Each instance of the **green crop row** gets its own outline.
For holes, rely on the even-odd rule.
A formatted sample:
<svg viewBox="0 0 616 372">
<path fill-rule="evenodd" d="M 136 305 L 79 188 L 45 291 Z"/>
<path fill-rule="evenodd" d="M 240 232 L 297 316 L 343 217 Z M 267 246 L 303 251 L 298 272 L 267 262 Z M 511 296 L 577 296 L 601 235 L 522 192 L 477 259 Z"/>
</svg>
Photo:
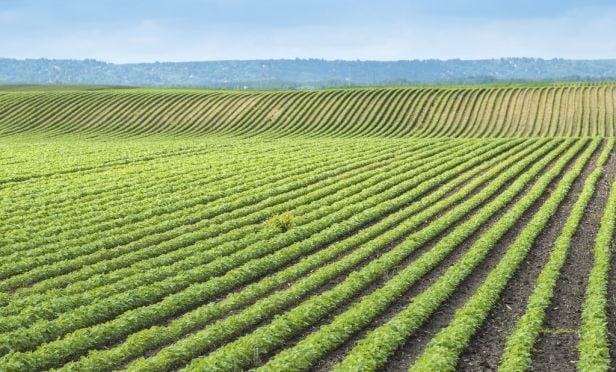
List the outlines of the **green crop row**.
<svg viewBox="0 0 616 372">
<path fill-rule="evenodd" d="M 341 171 L 334 166 L 327 172 L 312 171 L 312 179 L 305 175 L 293 182 L 282 180 L 276 185 L 262 186 L 263 192 L 232 195 L 194 213 L 191 209 L 183 209 L 172 215 L 167 215 L 157 224 L 151 225 L 156 221 L 149 220 L 143 223 L 126 226 L 124 235 L 115 235 L 116 231 L 101 231 L 96 235 L 85 238 L 84 244 L 62 250 L 62 243 L 56 243 L 57 249 L 46 248 L 52 252 L 41 256 L 27 257 L 3 268 L 13 274 L 28 268 L 34 268 L 20 275 L 15 275 L 0 284 L 1 288 L 12 288 L 66 272 L 73 268 L 78 268 L 84 265 L 119 256 L 141 247 L 146 247 L 172 239 L 188 242 L 191 237 L 188 233 L 194 231 L 193 236 L 207 237 L 210 232 L 203 229 L 206 225 L 226 220 L 228 225 L 235 226 L 244 220 L 238 218 L 251 211 L 261 211 L 265 206 L 272 205 L 285 201 L 286 192 L 295 191 L 289 195 L 302 194 L 301 187 L 326 178 Z M 259 222 L 268 217 L 266 211 L 248 216 L 255 222 Z M 215 230 L 218 225 L 209 225 Z M 282 197 L 274 198 L 278 193 Z M 266 199 L 263 203 L 259 203 L 262 199 Z"/>
<path fill-rule="evenodd" d="M 608 337 L 607 316 L 608 297 L 607 293 L 608 287 L 608 276 L 614 243 L 614 234 L 616 222 L 616 181 L 611 186 L 611 190 L 600 225 L 599 231 L 595 239 L 594 250 L 594 263 L 589 278 L 583 305 L 582 318 L 582 324 L 580 330 L 580 338 L 577 346 L 579 353 L 579 359 L 576 366 L 579 371 L 605 371 L 610 370 L 610 346 Z"/>
<path fill-rule="evenodd" d="M 553 246 L 549 259 L 537 279 L 534 290 L 530 297 L 524 314 L 517 322 L 507 341 L 504 353 L 501 359 L 499 370 L 512 371 L 528 370 L 531 366 L 532 349 L 541 330 L 547 309 L 551 301 L 556 283 L 559 277 L 561 269 L 565 262 L 572 238 L 575 233 L 586 210 L 587 206 L 595 192 L 596 184 L 602 173 L 604 165 L 609 157 L 615 142 L 611 140 L 605 146 L 599 158 L 596 163 L 596 167 L 585 181 L 583 189 L 571 210 L 570 214 Z"/>
<path fill-rule="evenodd" d="M 213 236 L 213 240 L 206 241 L 194 239 L 200 243 L 188 245 L 184 248 L 172 246 L 178 242 L 173 240 L 166 244 L 150 247 L 145 251 L 134 252 L 118 257 L 115 261 L 124 266 L 129 262 L 136 262 L 136 266 L 123 270 L 111 271 L 112 278 L 123 279 L 112 285 L 102 286 L 116 281 L 108 281 L 110 276 L 97 276 L 95 282 L 88 282 L 89 286 L 77 286 L 76 275 L 63 276 L 69 286 L 61 291 L 54 291 L 44 296 L 36 296 L 37 303 L 44 301 L 48 304 L 45 308 L 46 317 L 57 315 L 56 311 L 65 311 L 76 306 L 86 304 L 135 287 L 148 284 L 207 263 L 218 257 L 231 254 L 259 241 L 266 241 L 276 236 L 276 231 L 259 231 L 249 235 L 242 226 L 246 219 L 238 218 L 220 225 L 214 224 L 211 229 L 215 232 L 205 235 L 206 230 L 201 230 L 198 236 Z M 274 210 L 266 208 L 261 210 L 262 220 L 274 212 L 294 208 L 302 216 L 296 222 L 297 226 L 316 221 L 338 208 L 362 199 L 362 194 L 354 195 L 361 191 L 366 195 L 389 175 L 387 171 L 399 172 L 412 168 L 416 164 L 411 158 L 403 158 L 389 166 L 380 168 L 382 174 L 364 179 L 352 177 L 303 195 L 292 202 L 277 204 Z M 26 316 L 16 323 L 16 318 L 6 317 L 0 321 L 0 329 L 5 330 L 29 323 L 29 319 L 42 317 L 33 309 L 25 309 L 19 305 L 20 310 L 26 312 Z M 327 209 L 320 208 L 308 213 L 311 209 L 311 203 L 316 200 L 326 205 L 332 203 Z M 222 232 L 220 228 L 229 225 L 235 226 L 236 234 L 219 234 L 215 231 Z M 108 260 L 102 263 L 107 270 L 114 268 L 114 261 Z M 26 299 L 31 300 L 32 296 L 25 298 L 22 294 L 18 300 L 22 305 Z M 180 242 L 185 242 L 192 236 L 185 234 Z M 58 286 L 58 280 L 47 281 L 47 288 L 51 282 Z M 70 297 L 59 297 L 64 293 L 77 295 Z M 95 286 L 97 291 L 86 291 Z M 144 259 L 152 256 L 151 260 Z M 40 284 L 36 289 L 41 290 Z M 328 196 L 331 191 L 336 191 Z"/>
<path fill-rule="evenodd" d="M 515 224 L 537 199 L 543 194 L 550 184 L 562 171 L 566 165 L 580 150 L 587 142 L 568 140 L 565 147 L 575 143 L 565 155 L 561 156 L 553 166 L 532 185 L 531 189 L 515 204 L 507 209 L 504 215 L 499 218 L 479 239 L 475 241 L 467 252 L 426 290 L 414 298 L 408 306 L 396 315 L 389 321 L 371 332 L 352 349 L 342 362 L 337 365 L 335 369 L 342 370 L 373 370 L 383 365 L 387 360 L 406 340 L 455 290 L 458 286 L 488 254 L 496 242 Z M 502 208 L 503 199 L 509 201 L 526 187 L 537 173 L 546 167 L 551 159 L 544 158 L 520 177 L 506 190 L 483 211 L 478 212 L 477 218 L 482 218 L 482 212 L 490 215 L 496 212 L 491 207 L 497 210 Z M 468 221 L 469 227 L 474 225 L 475 221 Z M 455 239 L 455 235 L 451 234 L 449 239 Z"/>
<path fill-rule="evenodd" d="M 226 369 L 241 368 L 252 362 L 255 348 L 265 353 L 281 346 L 291 336 L 296 334 L 340 305 L 342 301 L 347 301 L 376 280 L 384 275 L 401 262 L 411 253 L 439 235 L 452 224 L 464 218 L 470 209 L 479 205 L 491 195 L 495 193 L 510 179 L 515 176 L 527 166 L 528 162 L 520 162 L 501 175 L 486 188 L 465 202 L 458 205 L 417 233 L 409 236 L 393 250 L 372 261 L 363 268 L 348 275 L 344 281 L 332 289 L 310 299 L 294 309 L 283 314 L 266 326 L 260 328 L 251 334 L 223 346 L 206 357 L 194 360 L 189 367 L 196 370 L 203 369 Z M 416 266 L 412 265 L 413 269 L 407 268 L 386 283 L 392 284 L 373 296 L 368 296 L 365 303 L 375 304 L 370 300 L 382 298 L 383 303 L 389 302 L 400 290 L 413 282 L 408 276 L 418 275 Z M 335 319 L 348 324 L 345 320 L 351 317 L 360 324 L 364 316 L 369 317 L 370 312 L 362 313 L 355 311 L 356 307 L 352 307 Z M 532 168 L 535 173 L 540 171 L 547 162 L 571 143 L 567 143 L 560 146 L 547 157 L 539 162 Z M 433 256 L 433 265 L 447 254 L 443 252 L 452 245 L 448 245 L 444 248 L 436 251 L 441 254 L 428 254 L 427 258 Z M 322 339 L 329 341 L 337 339 L 333 337 Z M 391 296 L 386 295 L 388 290 L 393 292 Z M 383 308 L 377 305 L 374 311 Z M 361 305 L 361 311 L 367 308 Z M 316 348 L 320 345 L 311 343 Z M 304 358 L 311 358 L 306 353 Z M 344 332 L 343 326 L 339 329 Z"/>
<path fill-rule="evenodd" d="M 47 182 L 44 191 L 39 187 L 34 190 L 26 190 L 25 186 L 17 190 L 11 190 L 11 207 L 3 217 L 4 225 L 0 227 L 0 231 L 8 233 L 14 232 L 14 226 L 18 225 L 29 234 L 27 238 L 43 236 L 49 238 L 65 231 L 86 229 L 118 218 L 121 214 L 123 204 L 132 208 L 130 215 L 141 213 L 144 211 L 129 202 L 143 197 L 151 200 L 151 205 L 155 206 L 161 193 L 168 190 L 182 191 L 182 196 L 214 188 L 223 182 L 228 183 L 227 188 L 238 185 L 241 176 L 245 179 L 266 178 L 271 172 L 282 173 L 284 165 L 297 163 L 297 167 L 304 163 L 302 159 L 308 164 L 317 160 L 321 156 L 331 156 L 336 153 L 344 153 L 339 150 L 324 154 L 310 153 L 303 147 L 280 146 L 276 149 L 285 154 L 284 158 L 275 153 L 265 152 L 258 148 L 243 150 L 223 149 L 227 156 L 221 159 L 209 154 L 203 155 L 198 154 L 180 158 L 165 159 L 124 167 L 121 173 L 114 169 L 84 177 L 79 177 L 71 187 L 65 187 L 59 196 L 53 182 Z M 64 223 L 51 227 L 47 226 L 50 216 L 62 214 Z M 181 166 L 173 165 L 177 160 L 181 161 Z M 208 167 L 201 167 L 204 161 L 208 162 Z M 109 182 L 109 178 L 113 178 L 116 182 Z M 221 151 L 214 147 L 211 151 Z"/>
<path fill-rule="evenodd" d="M 29 268 L 71 258 L 69 253 L 73 251 L 76 257 L 96 250 L 130 242 L 144 236 L 151 238 L 157 233 L 162 232 L 169 233 L 174 231 L 167 231 L 183 223 L 183 233 L 202 227 L 194 222 L 218 217 L 231 209 L 236 216 L 254 209 L 254 205 L 266 200 L 282 202 L 271 197 L 280 194 L 296 192 L 302 188 L 355 168 L 390 159 L 395 154 L 389 153 L 379 156 L 380 150 L 374 150 L 359 156 L 358 161 L 329 162 L 324 158 L 286 172 L 279 172 L 274 176 L 254 182 L 248 180 L 238 187 L 232 187 L 233 183 L 224 183 L 207 194 L 181 201 L 178 206 L 172 204 L 150 217 L 134 216 L 125 218 L 117 225 L 108 230 L 99 224 L 91 234 L 84 234 L 77 239 L 54 242 L 38 247 L 28 244 L 24 247 L 14 244 L 10 246 L 12 250 L 28 250 L 25 254 L 12 253 L 23 259 L 1 268 L 8 270 L 3 276 L 14 275 Z M 92 247 L 92 242 L 98 240 L 99 236 L 113 235 L 115 241 L 101 247 L 101 241 Z M 233 215 L 224 217 L 228 220 Z M 244 206 L 250 206 L 250 208 L 240 208 Z"/>
<path fill-rule="evenodd" d="M 155 327 L 133 334 L 119 347 L 106 351 L 94 352 L 70 367 L 89 369 L 96 365 L 104 365 L 111 366 L 130 357 L 134 358 L 142 354 L 146 350 L 161 346 L 190 331 L 195 329 L 239 306 L 246 305 L 276 287 L 297 279 L 303 274 L 310 274 L 282 292 L 273 295 L 278 300 L 264 300 L 279 309 L 286 307 L 299 297 L 317 288 L 341 273 L 373 255 L 382 246 L 398 238 L 420 223 L 421 219 L 414 218 L 412 224 L 403 220 L 425 208 L 431 209 L 433 215 L 441 206 L 431 205 L 470 177 L 494 162 L 489 159 L 510 148 L 515 144 L 511 143 L 486 152 L 457 167 L 425 181 L 413 190 L 413 194 L 420 195 L 436 187 L 452 177 L 456 177 L 464 169 L 469 169 L 466 174 L 436 191 L 418 200 L 404 209 L 390 215 L 373 225 L 340 242 L 335 243 L 323 250 L 305 258 L 296 264 L 247 287 L 240 292 L 230 294 L 223 300 L 217 303 L 210 303 L 184 315 L 166 327 Z M 352 253 L 321 268 L 319 266 L 326 262 L 359 246 L 363 245 Z M 163 358 L 163 355 L 181 355 L 174 352 L 164 352 L 155 358 Z M 178 357 L 166 359 L 166 363 L 178 363 Z M 505 159 L 509 153 L 505 153 L 494 160 Z M 143 362 L 157 364 L 153 359 Z M 393 198 L 390 203 L 400 205 Z M 377 241 L 369 241 L 381 234 Z M 475 182 L 469 188 L 478 187 Z M 476 168 L 471 167 L 487 161 Z M 315 273 L 308 271 L 319 268 Z M 420 214 L 425 217 L 427 211 Z M 199 350 L 190 346 L 190 350 Z M 537 146 L 530 146 L 530 151 Z M 190 354 L 183 353 L 184 358 Z M 273 309 L 269 308 L 270 314 Z"/>
<path fill-rule="evenodd" d="M 367 198 L 363 195 L 357 196 L 361 203 L 342 206 L 333 205 L 329 207 L 337 211 L 332 216 L 311 222 L 302 229 L 293 229 L 277 238 L 268 245 L 259 244 L 231 255 L 219 258 L 205 265 L 188 270 L 168 279 L 130 291 L 120 293 L 95 303 L 64 314 L 52 321 L 40 321 L 27 328 L 4 334 L 0 338 L 13 349 L 25 350 L 71 331 L 109 319 L 128 309 L 145 305 L 164 298 L 162 302 L 153 306 L 139 308 L 123 315 L 95 329 L 100 332 L 118 331 L 117 324 L 123 324 L 119 331 L 125 334 L 135 327 L 141 327 L 145 324 L 152 324 L 163 319 L 187 305 L 187 301 L 200 303 L 208 298 L 201 291 L 202 284 L 188 285 L 203 282 L 210 277 L 222 274 L 243 263 L 254 266 L 248 273 L 241 269 L 244 282 L 263 274 L 287 261 L 301 256 L 348 233 L 373 218 L 368 212 L 373 207 L 400 194 L 424 180 L 433 176 L 442 170 L 429 163 L 424 165 L 424 174 L 420 173 L 415 177 L 408 178 L 406 174 L 382 176 L 388 180 L 382 185 L 378 185 L 364 190 L 367 196 L 382 188 L 375 196 Z M 462 157 L 458 156 L 453 160 L 460 162 L 472 158 L 484 149 L 479 148 Z M 89 337 L 89 343 L 101 341 L 105 338 Z M 213 288 L 218 292 L 226 289 L 220 285 Z M 339 223 L 353 216 L 357 216 L 345 224 Z M 11 354 L 12 359 L 26 354 Z M 63 348 L 63 353 L 71 353 L 70 349 Z M 361 219 L 356 215 L 365 210 L 360 216 L 367 215 Z M 175 295 L 171 294 L 185 288 L 187 289 Z M 52 354 L 44 353 L 45 358 L 49 358 Z M 135 314 L 148 314 L 141 318 Z M 54 356 L 59 357 L 60 353 L 55 351 Z M 389 187 L 384 193 L 382 187 Z M 129 326 L 123 323 L 128 321 Z M 307 237 L 311 238 L 303 241 Z"/>
<path fill-rule="evenodd" d="M 0 132 L 0 136 L 53 137 L 68 135 L 97 138 L 108 136 L 122 138 L 156 135 L 160 137 L 206 135 L 229 136 L 336 136 L 341 137 L 406 136 L 435 137 L 456 135 L 469 137 L 510 136 L 522 133 L 526 136 L 568 135 L 585 136 L 614 136 L 613 120 L 599 120 L 610 117 L 605 114 L 613 110 L 614 85 L 585 86 L 570 84 L 550 87 L 452 87 L 334 89 L 317 91 L 217 92 L 187 90 L 141 89 L 121 90 L 9 93 L 0 96 Z M 561 126 L 559 117 L 566 117 Z"/>
<path fill-rule="evenodd" d="M 517 237 L 509 246 L 506 253 L 496 266 L 488 275 L 481 285 L 465 304 L 456 311 L 450 323 L 430 341 L 424 352 L 420 355 L 411 369 L 415 371 L 424 371 L 428 369 L 447 370 L 454 371 L 460 354 L 464 349 L 472 336 L 481 325 L 500 296 L 502 290 L 513 275 L 528 253 L 537 237 L 545 227 L 567 195 L 573 183 L 579 176 L 597 148 L 600 144 L 601 140 L 594 140 L 572 167 L 560 180 L 548 198 L 541 206 Z"/>
</svg>

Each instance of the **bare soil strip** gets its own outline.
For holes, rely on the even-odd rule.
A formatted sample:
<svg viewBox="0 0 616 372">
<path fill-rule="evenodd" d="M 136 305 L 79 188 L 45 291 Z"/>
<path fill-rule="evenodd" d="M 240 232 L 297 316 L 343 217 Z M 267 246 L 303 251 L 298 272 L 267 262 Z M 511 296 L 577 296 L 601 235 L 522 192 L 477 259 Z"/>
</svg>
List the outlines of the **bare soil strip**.
<svg viewBox="0 0 616 372">
<path fill-rule="evenodd" d="M 611 265 L 608 284 L 608 327 L 610 346 L 611 369 L 616 369 L 616 252 L 614 252 L 616 249 L 616 236 L 614 236 L 612 240 L 612 248 Z M 616 176 L 616 167 L 614 159 L 616 157 L 616 153 L 613 152 L 609 163 L 605 173 L 606 177 L 603 177 L 600 181 L 600 185 L 598 190 L 603 198 L 607 198 L 607 194 L 609 191 L 609 186 L 614 180 Z"/>
</svg>

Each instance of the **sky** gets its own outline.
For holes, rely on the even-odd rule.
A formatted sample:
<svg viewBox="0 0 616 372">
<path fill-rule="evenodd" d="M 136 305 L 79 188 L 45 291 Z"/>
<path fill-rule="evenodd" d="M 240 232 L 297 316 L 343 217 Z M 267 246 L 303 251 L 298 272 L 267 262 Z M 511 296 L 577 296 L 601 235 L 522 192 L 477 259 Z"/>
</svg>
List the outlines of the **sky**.
<svg viewBox="0 0 616 372">
<path fill-rule="evenodd" d="M 93 59 L 117 63 L 245 59 L 314 58 L 354 60 L 382 60 L 525 57 L 587 59 L 616 58 L 616 0 L 521 0 L 509 1 L 487 0 L 190 0 L 0 0 L 0 57 L 14 58 Z"/>
</svg>

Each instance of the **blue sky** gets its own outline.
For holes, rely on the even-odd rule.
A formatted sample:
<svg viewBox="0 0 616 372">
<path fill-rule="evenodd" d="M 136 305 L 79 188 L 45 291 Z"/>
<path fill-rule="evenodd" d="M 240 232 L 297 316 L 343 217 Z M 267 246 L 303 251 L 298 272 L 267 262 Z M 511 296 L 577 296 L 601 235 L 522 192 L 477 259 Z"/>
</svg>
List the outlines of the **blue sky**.
<svg viewBox="0 0 616 372">
<path fill-rule="evenodd" d="M 512 56 L 577 58 L 581 59 L 616 58 L 616 0 L 517 0 L 513 1 L 477 0 L 368 0 L 143 0 L 0 0 L 0 57 L 25 58 L 93 58 L 117 63 L 134 62 L 238 59 L 303 58 L 393 60 L 405 59 L 448 58 L 474 59 Z"/>
</svg>

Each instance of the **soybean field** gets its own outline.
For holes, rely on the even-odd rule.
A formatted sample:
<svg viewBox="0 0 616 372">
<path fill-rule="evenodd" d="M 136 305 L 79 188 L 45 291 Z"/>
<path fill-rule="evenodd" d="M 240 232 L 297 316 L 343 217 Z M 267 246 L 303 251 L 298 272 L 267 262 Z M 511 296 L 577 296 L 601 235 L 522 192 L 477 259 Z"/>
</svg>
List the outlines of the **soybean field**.
<svg viewBox="0 0 616 372">
<path fill-rule="evenodd" d="M 317 90 L 229 91 L 98 87 L 6 87 L 0 91 L 0 368 L 9 371 L 241 371 L 320 371 L 561 370 L 602 371 L 616 368 L 616 149 L 616 83 L 561 83 L 545 84 L 357 88 Z"/>
</svg>

